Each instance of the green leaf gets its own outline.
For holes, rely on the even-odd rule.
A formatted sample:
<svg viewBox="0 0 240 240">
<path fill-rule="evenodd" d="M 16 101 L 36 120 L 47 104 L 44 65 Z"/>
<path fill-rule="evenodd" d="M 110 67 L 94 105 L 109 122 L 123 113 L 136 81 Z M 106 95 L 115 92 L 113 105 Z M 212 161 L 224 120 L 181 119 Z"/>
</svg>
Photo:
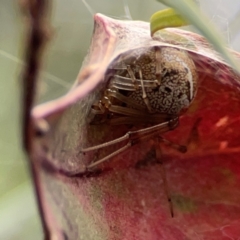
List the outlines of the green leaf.
<svg viewBox="0 0 240 240">
<path fill-rule="evenodd" d="M 171 27 L 179 27 L 183 26 L 188 25 L 188 22 L 179 14 L 173 9 L 172 8 L 168 8 L 161 11 L 159 11 L 152 15 L 151 20 L 150 18 L 151 35 L 152 35 L 157 31 L 164 28 Z"/>
</svg>

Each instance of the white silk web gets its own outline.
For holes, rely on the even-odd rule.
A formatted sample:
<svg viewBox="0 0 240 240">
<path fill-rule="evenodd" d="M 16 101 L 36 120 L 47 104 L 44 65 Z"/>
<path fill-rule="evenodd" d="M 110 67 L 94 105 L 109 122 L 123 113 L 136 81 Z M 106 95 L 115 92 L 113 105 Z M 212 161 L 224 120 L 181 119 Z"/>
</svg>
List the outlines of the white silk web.
<svg viewBox="0 0 240 240">
<path fill-rule="evenodd" d="M 240 12 L 240 2 L 237 0 L 230 0 L 226 1 L 222 0 L 198 0 L 201 11 L 205 13 L 209 18 L 211 22 L 215 24 L 215 25 L 222 35 L 229 46 L 239 52 L 240 48 L 239 44 L 240 36 L 239 32 L 240 26 L 239 22 Z"/>
</svg>

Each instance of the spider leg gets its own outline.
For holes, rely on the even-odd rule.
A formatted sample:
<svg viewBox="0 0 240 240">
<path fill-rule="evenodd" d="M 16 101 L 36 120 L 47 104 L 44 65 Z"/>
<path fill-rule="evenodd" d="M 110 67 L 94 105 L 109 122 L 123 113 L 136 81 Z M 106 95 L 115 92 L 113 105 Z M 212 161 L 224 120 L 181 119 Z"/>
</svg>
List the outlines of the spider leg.
<svg viewBox="0 0 240 240">
<path fill-rule="evenodd" d="M 128 139 L 133 140 L 150 133 L 163 133 L 172 129 L 176 128 L 178 124 L 178 117 L 175 118 L 171 120 L 156 125 L 138 130 L 134 131 L 130 131 L 128 132 L 124 135 L 123 136 L 105 143 L 101 144 L 91 147 L 87 148 L 83 148 L 80 152 L 87 152 L 110 146 Z"/>
<path fill-rule="evenodd" d="M 147 106 L 136 103 L 133 99 L 129 98 L 118 92 L 112 89 L 108 89 L 105 96 L 103 98 L 93 105 L 91 110 L 93 114 L 98 115 L 102 115 L 109 113 L 116 114 L 111 119 L 105 120 L 112 125 L 124 124 L 147 123 L 157 124 L 169 121 L 169 119 L 173 119 L 177 116 L 164 113 L 159 113 L 148 115 L 150 114 L 146 114 Z M 117 99 L 120 101 L 127 104 L 127 106 L 121 106 L 112 104 L 111 100 L 109 100 L 113 98 Z"/>
<path fill-rule="evenodd" d="M 118 92 L 114 90 L 108 89 L 107 92 L 108 96 L 115 98 L 119 100 L 124 103 L 125 103 L 129 106 L 133 107 L 135 109 L 141 110 L 145 110 L 147 109 L 146 106 L 142 105 L 138 103 L 133 99 L 129 98 Z"/>
<path fill-rule="evenodd" d="M 113 75 L 111 79 L 110 88 L 114 88 L 129 91 L 136 91 L 136 89 L 133 84 L 133 82 L 131 78 L 125 77 L 118 75 Z M 145 78 L 144 82 L 144 86 L 150 88 L 156 88 L 158 85 L 158 81 L 156 80 L 146 80 Z M 136 82 L 139 89 L 141 86 L 141 79 L 135 79 Z"/>
<path fill-rule="evenodd" d="M 173 148 L 180 152 L 184 153 L 187 152 L 187 147 L 185 146 L 174 143 L 166 139 L 161 136 L 159 136 L 159 141 L 160 141 L 166 144 L 167 145 L 168 145 Z"/>
<path fill-rule="evenodd" d="M 127 69 L 128 73 L 130 76 L 132 83 L 134 86 L 135 90 L 138 90 L 139 87 L 136 81 L 136 79 L 133 71 L 130 66 L 131 65 L 127 65 Z"/>
<path fill-rule="evenodd" d="M 106 147 L 128 140 L 127 144 L 121 148 L 112 153 L 105 157 L 89 165 L 87 168 L 91 168 L 107 160 L 120 153 L 124 151 L 135 144 L 146 139 L 148 139 L 157 134 L 165 132 L 175 128 L 178 124 L 178 118 L 176 118 L 171 120 L 157 125 L 142 129 L 134 131 L 130 131 L 121 137 L 108 142 L 91 147 L 82 149 L 79 151 L 83 153 L 99 149 Z"/>
<path fill-rule="evenodd" d="M 162 73 L 161 62 L 162 59 L 161 54 L 161 49 L 159 47 L 155 47 L 155 51 L 156 65 L 156 70 L 157 84 L 160 85 L 161 83 L 161 77 Z"/>
<path fill-rule="evenodd" d="M 103 158 L 98 160 L 97 161 L 92 163 L 87 166 L 87 169 L 90 169 L 102 163 L 103 162 L 104 162 L 117 155 L 123 152 L 132 146 L 134 145 L 129 141 L 126 145 L 110 154 Z"/>
<path fill-rule="evenodd" d="M 160 164 L 161 168 L 161 172 L 165 193 L 167 197 L 168 202 L 171 215 L 171 217 L 174 217 L 173 207 L 172 200 L 170 195 L 167 181 L 166 174 L 163 163 L 162 158 L 162 154 L 159 142 L 163 140 L 158 138 L 157 145 L 156 143 L 155 149 L 156 159 L 159 164 Z"/>
<path fill-rule="evenodd" d="M 149 99 L 146 93 L 145 88 L 143 81 L 142 72 L 140 68 L 139 73 L 141 82 L 142 92 L 142 97 L 146 106 L 147 106 L 149 112 L 152 113 L 153 111 L 150 104 Z"/>
<path fill-rule="evenodd" d="M 98 102 L 92 105 L 91 109 L 92 113 L 96 115 L 97 114 L 102 115 L 107 111 L 105 111 L 106 109 L 103 105 L 101 101 L 98 101 Z"/>
<path fill-rule="evenodd" d="M 151 138 L 157 134 L 159 134 L 155 132 L 157 131 L 150 132 L 140 136 L 135 135 L 136 133 L 137 135 L 140 130 L 139 131 L 135 131 L 129 132 L 125 135 L 122 137 L 124 137 L 128 134 L 128 141 L 126 145 L 103 158 L 92 163 L 87 166 L 87 169 L 90 169 L 98 165 L 103 162 L 104 162 L 117 155 L 120 153 L 124 152 L 127 149 L 138 143 Z M 119 138 L 115 140 L 123 140 Z M 167 131 L 170 129 L 166 130 Z M 143 130 L 142 128 L 141 130 Z"/>
</svg>

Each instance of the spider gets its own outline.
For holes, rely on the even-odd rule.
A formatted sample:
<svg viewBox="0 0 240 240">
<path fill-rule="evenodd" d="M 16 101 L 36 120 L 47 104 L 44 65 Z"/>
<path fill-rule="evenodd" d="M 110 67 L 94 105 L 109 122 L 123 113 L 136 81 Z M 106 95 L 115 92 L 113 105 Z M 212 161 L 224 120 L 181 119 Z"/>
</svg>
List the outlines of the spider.
<svg viewBox="0 0 240 240">
<path fill-rule="evenodd" d="M 178 126 L 179 120 L 179 116 L 185 112 L 192 102 L 196 94 L 197 89 L 198 77 L 194 63 L 188 55 L 186 51 L 171 47 L 162 47 L 155 46 L 146 48 L 140 48 L 128 51 L 120 55 L 111 63 L 105 76 L 107 84 L 107 86 L 101 98 L 92 107 L 92 111 L 96 117 L 92 122 L 93 124 L 99 122 L 107 122 L 112 125 L 131 124 L 137 125 L 144 124 L 149 126 L 135 131 L 130 131 L 121 137 L 95 146 L 81 149 L 83 153 L 103 148 L 127 140 L 126 145 L 112 153 L 88 165 L 88 169 L 92 168 L 120 153 L 124 151 L 140 141 L 158 136 L 158 140 L 169 144 L 182 152 L 186 152 L 186 147 L 172 143 L 160 136 L 161 134 L 174 129 Z"/>
</svg>

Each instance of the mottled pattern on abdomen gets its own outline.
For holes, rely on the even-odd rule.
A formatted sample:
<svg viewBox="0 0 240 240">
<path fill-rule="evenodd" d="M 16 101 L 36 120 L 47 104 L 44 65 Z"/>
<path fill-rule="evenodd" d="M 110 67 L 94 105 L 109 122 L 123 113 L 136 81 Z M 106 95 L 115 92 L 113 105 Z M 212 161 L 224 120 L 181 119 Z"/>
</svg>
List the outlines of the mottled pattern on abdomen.
<svg viewBox="0 0 240 240">
<path fill-rule="evenodd" d="M 146 88 L 146 93 L 153 111 L 157 113 L 177 114 L 183 109 L 188 107 L 190 103 L 189 88 L 189 82 L 185 80 L 187 74 L 188 73 L 184 71 L 182 72 L 171 71 L 165 75 L 161 82 L 161 85 L 154 89 Z M 128 95 L 129 98 L 134 99 L 141 105 L 146 106 L 142 97 L 142 91 L 140 88 L 138 91 L 132 92 Z"/>
</svg>

